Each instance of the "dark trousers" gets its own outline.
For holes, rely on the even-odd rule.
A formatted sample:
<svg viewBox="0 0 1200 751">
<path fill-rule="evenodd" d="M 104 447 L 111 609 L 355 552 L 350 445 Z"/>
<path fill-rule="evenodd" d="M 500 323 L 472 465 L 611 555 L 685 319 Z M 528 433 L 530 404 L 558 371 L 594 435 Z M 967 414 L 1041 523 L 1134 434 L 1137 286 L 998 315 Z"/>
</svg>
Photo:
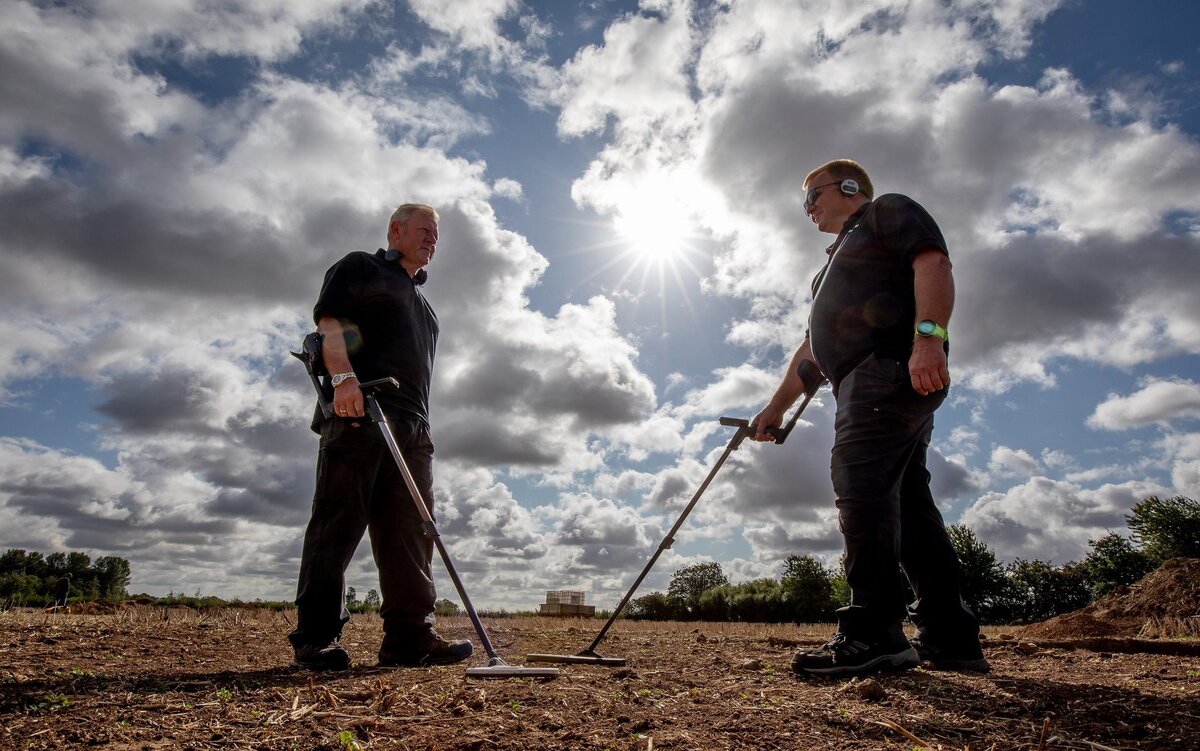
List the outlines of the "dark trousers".
<svg viewBox="0 0 1200 751">
<path fill-rule="evenodd" d="M 850 606 L 838 610 L 840 632 L 870 640 L 901 637 L 908 598 L 902 577 L 906 576 L 917 598 L 908 611 L 923 638 L 933 638 L 942 643 L 977 639 L 978 621 L 960 597 L 960 565 L 929 487 L 930 476 L 925 465 L 935 411 L 946 398 L 946 390 L 923 397 L 912 389 L 906 363 L 873 354 L 839 383 L 831 471 L 845 548 L 845 570 L 852 597 Z"/>
<path fill-rule="evenodd" d="M 332 419 L 322 426 L 312 517 L 305 532 L 297 594 L 297 627 L 288 637 L 293 646 L 324 645 L 338 637 L 349 616 L 344 599 L 346 569 L 366 530 L 370 533 L 373 555 L 379 573 L 385 641 L 401 645 L 428 638 L 436 595 L 431 570 L 434 541 L 423 533 L 421 517 L 377 425 L 367 420 Z M 434 448 L 427 428 L 418 421 L 392 420 L 395 437 L 416 484 L 432 514 L 432 461 Z"/>
</svg>

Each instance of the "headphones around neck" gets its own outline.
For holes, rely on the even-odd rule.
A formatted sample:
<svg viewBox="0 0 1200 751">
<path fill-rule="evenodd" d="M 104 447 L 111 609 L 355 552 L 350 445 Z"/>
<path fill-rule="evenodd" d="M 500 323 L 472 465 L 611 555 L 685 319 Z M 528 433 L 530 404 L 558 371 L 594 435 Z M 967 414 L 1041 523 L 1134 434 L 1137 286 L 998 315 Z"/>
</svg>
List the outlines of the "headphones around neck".
<svg viewBox="0 0 1200 751">
<path fill-rule="evenodd" d="M 395 263 L 399 263 L 401 253 L 395 249 L 389 249 L 384 253 L 383 258 L 386 262 Z M 419 269 L 413 277 L 414 284 L 422 285 L 426 282 L 428 275 L 425 269 Z"/>
</svg>

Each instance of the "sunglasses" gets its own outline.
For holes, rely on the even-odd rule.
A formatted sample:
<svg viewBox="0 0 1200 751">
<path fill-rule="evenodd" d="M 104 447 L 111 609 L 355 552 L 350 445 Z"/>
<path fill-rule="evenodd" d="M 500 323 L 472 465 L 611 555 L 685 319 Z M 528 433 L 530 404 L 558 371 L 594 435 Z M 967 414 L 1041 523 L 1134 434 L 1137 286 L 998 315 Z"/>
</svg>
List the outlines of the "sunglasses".
<svg viewBox="0 0 1200 751">
<path fill-rule="evenodd" d="M 804 204 L 804 209 L 806 210 L 812 206 L 818 200 L 821 190 L 824 188 L 835 185 L 840 185 L 842 180 L 831 182 L 815 186 L 809 189 L 806 193 Z"/>
</svg>

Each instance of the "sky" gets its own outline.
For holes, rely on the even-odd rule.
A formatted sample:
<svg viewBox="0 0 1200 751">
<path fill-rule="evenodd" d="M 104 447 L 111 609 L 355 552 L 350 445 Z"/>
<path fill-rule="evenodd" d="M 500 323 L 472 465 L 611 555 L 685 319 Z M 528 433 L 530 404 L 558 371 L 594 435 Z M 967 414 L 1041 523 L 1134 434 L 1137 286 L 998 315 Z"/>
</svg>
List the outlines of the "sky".
<svg viewBox="0 0 1200 751">
<path fill-rule="evenodd" d="M 424 291 L 442 323 L 432 400 L 437 526 L 477 608 L 533 609 L 549 589 L 581 589 L 601 609 L 617 604 L 731 437 L 720 416 L 752 417 L 769 398 L 806 326 L 809 284 L 829 242 L 802 213 L 804 175 L 833 157 L 861 161 L 881 193 L 909 194 L 939 220 L 955 265 L 950 397 L 938 413 L 929 464 L 946 522 L 967 524 L 1002 560 L 1078 561 L 1144 497 L 1200 494 L 1200 54 L 1200 5 L 1184 0 L 1157 3 L 1153 13 L 1115 0 L 732 0 L 551 1 L 203 0 L 0 1 L 0 435 L 0 549 L 74 550 L 129 559 L 134 592 L 291 600 L 313 491 L 317 437 L 307 429 L 315 400 L 301 366 L 289 355 L 307 331 L 323 272 L 347 252 L 382 247 L 389 215 L 400 202 L 428 202 L 441 211 L 440 241 Z M 733 454 L 639 592 L 662 591 L 680 567 L 717 560 L 733 582 L 779 575 L 787 555 L 810 555 L 835 566 L 842 548 L 828 471 L 834 399 L 823 389 L 784 445 L 746 443 Z M 361 594 L 379 586 L 366 541 L 346 577 Z M 439 596 L 458 599 L 437 562 Z"/>
</svg>

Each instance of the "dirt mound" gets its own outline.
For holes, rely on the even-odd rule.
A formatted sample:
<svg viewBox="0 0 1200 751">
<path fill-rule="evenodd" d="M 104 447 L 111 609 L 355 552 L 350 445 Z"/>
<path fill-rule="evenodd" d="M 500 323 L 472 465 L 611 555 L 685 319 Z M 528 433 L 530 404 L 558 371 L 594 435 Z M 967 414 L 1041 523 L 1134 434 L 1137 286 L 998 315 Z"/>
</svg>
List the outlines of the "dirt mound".
<svg viewBox="0 0 1200 751">
<path fill-rule="evenodd" d="M 1082 609 L 1027 626 L 1022 631 L 1023 637 L 1043 639 L 1076 639 L 1102 636 L 1135 637 L 1142 635 L 1160 635 L 1165 624 L 1177 624 L 1179 630 L 1190 631 L 1193 624 L 1200 622 L 1200 558 L 1173 558 L 1129 587 L 1122 586 Z"/>
</svg>

